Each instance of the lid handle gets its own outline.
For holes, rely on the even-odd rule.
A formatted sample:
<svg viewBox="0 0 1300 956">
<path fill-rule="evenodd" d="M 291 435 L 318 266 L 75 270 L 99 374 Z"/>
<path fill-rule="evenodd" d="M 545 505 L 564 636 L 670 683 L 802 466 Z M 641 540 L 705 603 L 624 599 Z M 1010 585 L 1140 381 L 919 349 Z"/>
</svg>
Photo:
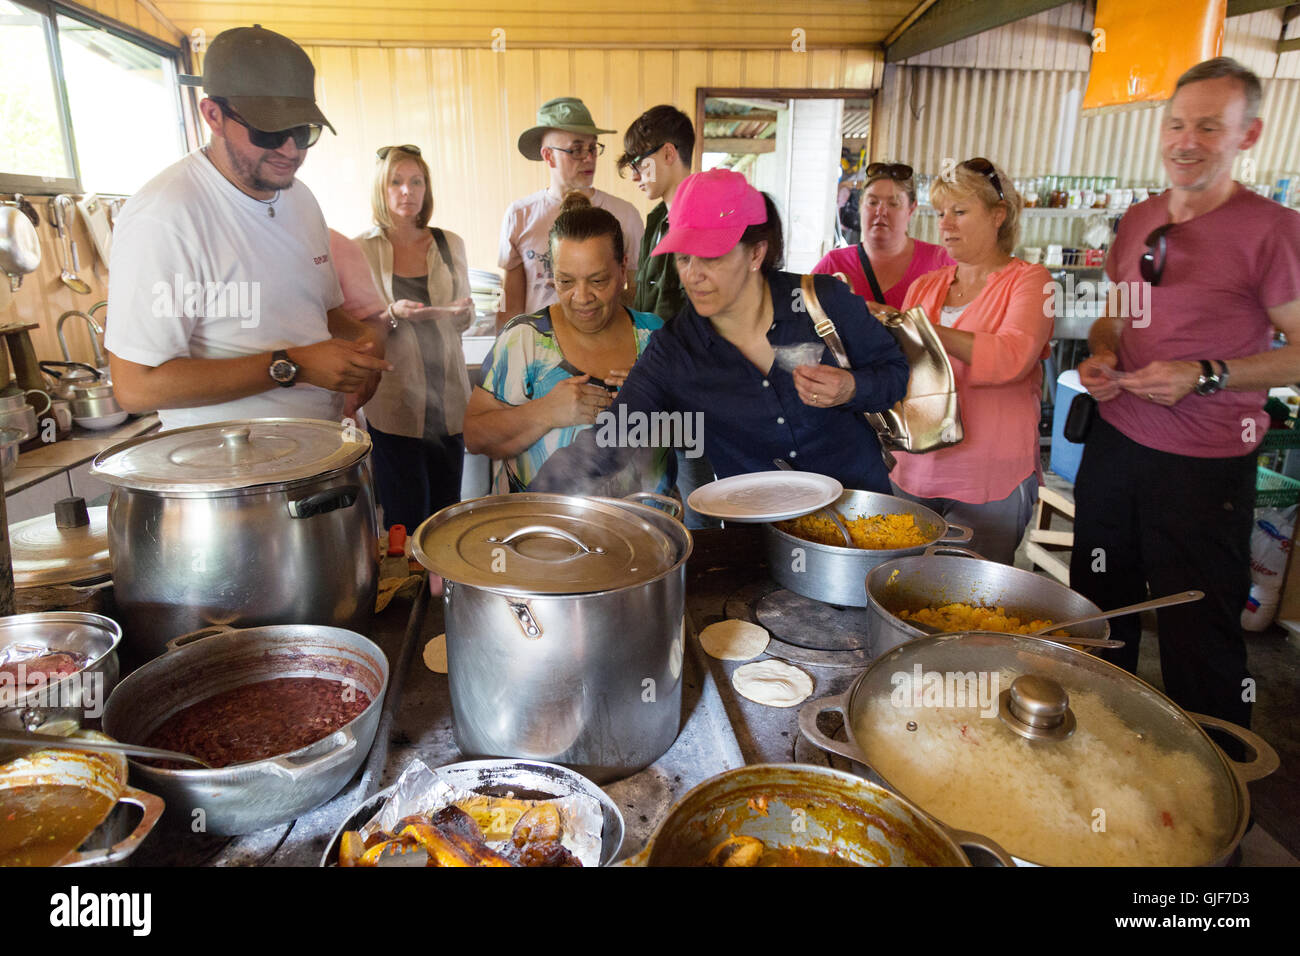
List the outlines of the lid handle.
<svg viewBox="0 0 1300 956">
<path fill-rule="evenodd" d="M 535 524 L 516 529 L 504 538 L 490 537 L 486 540 L 492 544 L 498 544 L 508 547 L 520 556 L 540 560 L 551 560 L 568 561 L 580 554 L 605 554 L 604 548 L 598 547 L 589 547 L 580 539 L 569 531 L 549 525 Z M 553 556 L 541 554 L 529 554 L 520 550 L 518 544 L 537 537 L 558 538 L 574 546 L 578 551 L 560 556 Z"/>
<path fill-rule="evenodd" d="M 1048 677 L 1030 674 L 1016 678 L 1008 690 L 999 695 L 999 715 L 1005 725 L 1020 735 L 1033 740 L 1062 740 L 1070 736 L 1076 728 L 1075 718 L 1069 707 L 1068 695 L 1060 683 Z"/>
<path fill-rule="evenodd" d="M 222 445 L 225 450 L 233 455 L 237 455 L 246 451 L 250 444 L 251 429 L 247 426 L 241 426 L 221 430 L 221 437 Z"/>
<path fill-rule="evenodd" d="M 90 522 L 87 506 L 83 497 L 74 496 L 57 500 L 54 504 L 54 512 L 56 527 L 63 530 L 88 526 Z"/>
</svg>

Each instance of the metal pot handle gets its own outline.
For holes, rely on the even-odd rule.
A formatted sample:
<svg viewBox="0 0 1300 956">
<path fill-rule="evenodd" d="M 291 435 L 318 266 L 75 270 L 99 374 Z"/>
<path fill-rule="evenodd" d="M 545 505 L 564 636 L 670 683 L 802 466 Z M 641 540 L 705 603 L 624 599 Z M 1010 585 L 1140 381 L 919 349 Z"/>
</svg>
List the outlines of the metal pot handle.
<svg viewBox="0 0 1300 956">
<path fill-rule="evenodd" d="M 970 541 L 973 535 L 973 529 L 969 527 L 955 523 L 948 522 L 946 532 L 933 544 L 940 545 L 950 542 L 957 543 L 961 543 Z"/>
<path fill-rule="evenodd" d="M 219 634 L 236 630 L 237 629 L 227 625 L 215 624 L 179 636 L 165 643 L 166 649 L 165 653 L 169 653 L 196 641 Z"/>
<path fill-rule="evenodd" d="M 974 832 L 955 829 L 940 824 L 941 828 L 964 850 L 971 848 L 982 850 L 995 858 L 1002 867 L 1015 867 L 1016 865 L 1012 857 L 999 845 L 987 837 Z"/>
<path fill-rule="evenodd" d="M 288 514 L 295 519 L 304 519 L 350 507 L 357 501 L 360 494 L 360 486 L 354 484 L 329 489 L 300 498 L 287 501 Z"/>
<path fill-rule="evenodd" d="M 926 557 L 946 554 L 964 556 L 981 560 L 985 560 L 984 556 L 972 550 L 951 545 L 935 543 L 927 547 L 923 553 Z"/>
<path fill-rule="evenodd" d="M 34 393 L 45 398 L 45 404 L 44 408 L 36 412 L 37 416 L 42 416 L 48 413 L 52 406 L 52 400 L 48 393 L 40 389 L 32 389 L 24 390 L 24 397 L 28 396 Z"/>
<path fill-rule="evenodd" d="M 650 492 L 635 492 L 624 496 L 624 500 L 641 503 L 646 503 L 652 506 L 662 506 L 658 509 L 665 511 L 673 518 L 681 520 L 683 511 L 681 502 L 676 499 L 666 495 Z"/>
<path fill-rule="evenodd" d="M 308 760 L 304 763 L 293 762 L 285 756 L 268 761 L 267 767 L 275 774 L 293 779 L 300 778 L 310 773 L 322 772 L 345 761 L 353 750 L 358 746 L 358 742 L 350 727 L 346 726 L 335 732 L 334 737 L 341 735 L 346 739 L 339 746 L 321 755 Z"/>
<path fill-rule="evenodd" d="M 143 815 L 131 834 L 109 848 L 78 854 L 63 865 L 73 867 L 107 864 L 120 861 L 131 855 L 149 834 L 155 826 L 165 809 L 164 801 L 155 795 L 129 787 L 120 794 L 118 802 L 130 804 L 139 807 L 143 810 Z"/>
<path fill-rule="evenodd" d="M 840 713 L 847 725 L 847 703 L 848 691 L 844 694 L 831 696 L 808 702 L 801 707 L 798 716 L 799 730 L 810 742 L 824 750 L 858 763 L 864 763 L 863 757 L 849 743 L 834 740 L 823 733 L 817 728 L 817 719 L 823 713 L 834 711 Z"/>
<path fill-rule="evenodd" d="M 1254 759 L 1241 763 L 1223 754 L 1242 781 L 1248 783 L 1270 775 L 1280 767 L 1280 759 L 1274 748 L 1263 739 L 1249 730 L 1233 723 L 1214 717 L 1191 712 L 1187 712 L 1190 718 L 1203 727 L 1213 728 L 1223 732 L 1244 744 L 1255 753 Z"/>
</svg>

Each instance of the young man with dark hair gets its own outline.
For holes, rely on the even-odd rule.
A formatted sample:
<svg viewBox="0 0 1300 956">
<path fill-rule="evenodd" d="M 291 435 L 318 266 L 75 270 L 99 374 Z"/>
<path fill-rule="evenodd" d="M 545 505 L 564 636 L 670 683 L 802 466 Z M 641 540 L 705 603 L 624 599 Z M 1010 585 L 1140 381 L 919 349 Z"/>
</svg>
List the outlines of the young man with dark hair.
<svg viewBox="0 0 1300 956">
<path fill-rule="evenodd" d="M 685 296 L 671 254 L 651 258 L 650 253 L 667 232 L 669 211 L 679 184 L 690 173 L 695 140 L 695 133 L 690 119 L 679 110 L 669 105 L 658 105 L 645 112 L 632 123 L 624 137 L 624 153 L 618 162 L 620 174 L 629 174 L 649 199 L 661 201 L 648 215 L 640 252 L 641 267 L 638 272 L 633 309 L 652 313 L 669 322 L 685 304 Z"/>
</svg>

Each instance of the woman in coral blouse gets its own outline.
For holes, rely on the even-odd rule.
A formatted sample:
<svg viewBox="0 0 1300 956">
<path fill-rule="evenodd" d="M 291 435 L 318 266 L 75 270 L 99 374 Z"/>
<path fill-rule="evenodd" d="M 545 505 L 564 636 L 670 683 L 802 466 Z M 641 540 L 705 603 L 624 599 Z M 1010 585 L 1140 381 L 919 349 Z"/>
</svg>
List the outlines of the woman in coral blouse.
<svg viewBox="0 0 1300 956">
<path fill-rule="evenodd" d="M 1053 329 L 1051 278 L 1047 269 L 1013 258 L 1023 203 L 1006 174 L 982 157 L 958 165 L 952 182 L 937 182 L 932 189 L 942 243 L 957 264 L 930 272 L 911 284 L 904 305 L 925 307 L 953 364 L 965 437 L 959 445 L 925 454 L 895 453 L 899 463 L 890 476 L 897 492 L 975 530 L 971 546 L 989 559 L 1010 564 L 1036 502 L 1040 471 L 1038 436 L 1042 382 L 1041 359 L 1047 356 Z"/>
</svg>

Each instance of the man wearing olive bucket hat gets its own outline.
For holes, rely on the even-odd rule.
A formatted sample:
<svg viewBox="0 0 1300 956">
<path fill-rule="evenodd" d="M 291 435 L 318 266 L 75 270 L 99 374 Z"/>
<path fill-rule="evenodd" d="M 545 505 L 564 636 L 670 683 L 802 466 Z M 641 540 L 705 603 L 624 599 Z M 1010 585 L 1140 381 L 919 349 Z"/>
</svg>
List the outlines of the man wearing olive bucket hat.
<svg viewBox="0 0 1300 956">
<path fill-rule="evenodd" d="M 304 51 L 288 38 L 256 26 L 223 31 L 207 47 L 202 78 L 185 77 L 182 82 L 200 82 L 206 94 L 198 108 L 211 133 L 210 143 L 162 171 L 129 200 L 116 227 L 110 270 L 107 345 L 118 400 L 127 411 L 157 410 L 166 429 L 234 419 L 294 417 L 339 421 L 346 392 L 368 397 L 387 365 L 378 335 L 340 310 L 343 297 L 331 260 L 329 234 L 315 197 L 293 176 L 328 122 L 314 101 L 314 67 Z"/>
<path fill-rule="evenodd" d="M 632 204 L 593 187 L 597 159 L 605 148 L 596 138 L 615 131 L 596 127 L 587 107 L 576 97 L 563 97 L 545 102 L 537 112 L 537 125 L 522 132 L 516 145 L 526 159 L 547 164 L 550 180 L 548 187 L 512 203 L 503 217 L 499 247 L 499 266 L 506 271 L 503 309 L 498 315 L 498 328 L 515 315 L 534 313 L 557 301 L 549 250 L 549 230 L 559 213 L 566 192 L 579 189 L 595 207 L 610 211 L 622 226 L 627 254 L 627 288 L 635 290 L 635 275 L 644 228 L 640 215 Z"/>
</svg>

